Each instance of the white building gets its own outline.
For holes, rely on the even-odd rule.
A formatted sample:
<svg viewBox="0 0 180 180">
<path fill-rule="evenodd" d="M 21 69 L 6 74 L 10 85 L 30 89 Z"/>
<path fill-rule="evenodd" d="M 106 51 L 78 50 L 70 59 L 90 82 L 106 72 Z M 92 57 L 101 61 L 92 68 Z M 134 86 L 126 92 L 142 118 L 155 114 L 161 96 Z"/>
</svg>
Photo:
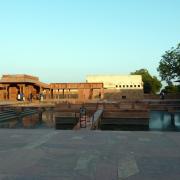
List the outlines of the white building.
<svg viewBox="0 0 180 180">
<path fill-rule="evenodd" d="M 137 89 L 141 90 L 143 89 L 143 85 L 142 76 L 140 75 L 88 75 L 86 79 L 87 82 L 89 83 L 94 82 L 92 83 L 101 82 L 104 84 L 104 88 L 107 89 Z"/>
</svg>

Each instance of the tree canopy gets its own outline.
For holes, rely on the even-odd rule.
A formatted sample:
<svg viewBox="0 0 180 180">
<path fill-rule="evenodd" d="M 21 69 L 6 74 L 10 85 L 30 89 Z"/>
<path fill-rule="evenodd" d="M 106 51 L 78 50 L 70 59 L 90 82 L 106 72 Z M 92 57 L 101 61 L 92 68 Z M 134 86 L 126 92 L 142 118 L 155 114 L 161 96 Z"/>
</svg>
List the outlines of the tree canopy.
<svg viewBox="0 0 180 180">
<path fill-rule="evenodd" d="M 161 82 L 158 80 L 156 76 L 151 76 L 147 69 L 139 69 L 141 70 L 136 70 L 136 71 L 131 73 L 131 75 L 142 75 L 142 80 L 144 84 L 144 93 L 151 93 L 155 94 L 155 93 L 159 92 L 159 91 L 162 86 Z"/>
<path fill-rule="evenodd" d="M 165 87 L 164 90 L 165 93 L 180 93 L 180 85 L 169 85 Z"/>
<path fill-rule="evenodd" d="M 160 61 L 159 66 L 157 70 L 159 71 L 159 74 L 162 80 L 165 80 L 168 84 L 174 80 L 179 80 L 180 78 L 180 44 L 178 44 L 176 48 L 173 48 L 172 46 L 171 50 L 166 51 L 164 55 L 163 55 L 161 60 Z"/>
</svg>

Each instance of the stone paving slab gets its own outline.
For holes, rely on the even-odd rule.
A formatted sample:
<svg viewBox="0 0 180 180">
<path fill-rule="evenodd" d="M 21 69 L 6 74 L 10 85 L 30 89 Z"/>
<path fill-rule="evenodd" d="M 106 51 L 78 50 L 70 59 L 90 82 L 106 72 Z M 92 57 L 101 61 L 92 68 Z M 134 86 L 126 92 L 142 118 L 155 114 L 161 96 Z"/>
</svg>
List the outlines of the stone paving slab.
<svg viewBox="0 0 180 180">
<path fill-rule="evenodd" d="M 35 179 L 39 180 L 43 179 L 78 180 L 121 180 L 125 179 L 130 180 L 149 180 L 151 179 L 156 180 L 167 179 L 180 180 L 180 132 L 150 132 L 106 131 L 59 131 L 51 129 L 31 129 L 27 130 L 23 129 L 0 129 L 0 180 L 30 180 Z"/>
</svg>

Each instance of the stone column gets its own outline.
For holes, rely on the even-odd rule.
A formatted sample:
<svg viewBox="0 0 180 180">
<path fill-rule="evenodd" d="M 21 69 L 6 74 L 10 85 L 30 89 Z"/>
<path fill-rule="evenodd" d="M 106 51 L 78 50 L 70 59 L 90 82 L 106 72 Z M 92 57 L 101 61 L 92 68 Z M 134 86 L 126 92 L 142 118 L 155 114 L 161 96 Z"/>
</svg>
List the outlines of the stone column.
<svg viewBox="0 0 180 180">
<path fill-rule="evenodd" d="M 19 87 L 19 93 L 23 93 L 22 86 L 21 84 L 16 85 Z"/>
<path fill-rule="evenodd" d="M 43 89 L 40 85 L 40 93 L 44 92 L 43 91 Z"/>
<path fill-rule="evenodd" d="M 26 89 L 27 98 L 29 98 L 30 93 L 29 86 L 27 84 Z"/>
<path fill-rule="evenodd" d="M 60 96 L 59 90 L 58 88 L 57 92 L 58 91 L 57 95 L 57 99 L 59 99 L 59 94 Z"/>
<path fill-rule="evenodd" d="M 8 89 L 8 85 L 5 85 L 5 90 L 6 92 L 5 99 L 8 100 L 8 96 L 9 94 Z"/>
<path fill-rule="evenodd" d="M 46 91 L 46 100 L 49 99 L 49 92 L 48 94 L 49 90 L 47 88 Z"/>
<path fill-rule="evenodd" d="M 50 89 L 50 94 L 52 100 L 53 98 L 53 89 Z"/>
<path fill-rule="evenodd" d="M 69 98 L 71 98 L 71 90 L 69 88 L 68 97 Z"/>
<path fill-rule="evenodd" d="M 22 87 L 22 91 L 24 95 L 26 101 L 27 99 L 27 97 L 25 84 L 23 84 Z"/>
<path fill-rule="evenodd" d="M 102 88 L 100 89 L 101 97 L 99 98 L 103 99 L 104 97 L 104 88 Z"/>
<path fill-rule="evenodd" d="M 64 88 L 62 92 L 63 94 L 63 100 L 64 98 Z"/>
<path fill-rule="evenodd" d="M 51 91 L 52 90 L 48 89 L 48 99 L 51 99 Z"/>
</svg>

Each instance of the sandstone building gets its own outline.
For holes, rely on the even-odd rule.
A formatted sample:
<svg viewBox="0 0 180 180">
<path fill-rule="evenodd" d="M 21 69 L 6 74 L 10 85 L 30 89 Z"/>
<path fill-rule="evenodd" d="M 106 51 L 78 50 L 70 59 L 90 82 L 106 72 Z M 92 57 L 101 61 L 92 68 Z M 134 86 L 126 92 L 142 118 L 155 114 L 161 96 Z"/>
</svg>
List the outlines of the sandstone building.
<svg viewBox="0 0 180 180">
<path fill-rule="evenodd" d="M 24 95 L 26 101 L 28 99 L 31 93 L 32 93 L 33 97 L 33 99 L 38 99 L 39 95 L 42 94 L 45 99 L 68 99 L 72 98 L 79 99 L 92 99 L 97 97 L 99 98 L 103 98 L 103 83 L 53 83 L 47 84 L 40 82 L 38 77 L 22 74 L 18 75 L 3 75 L 1 79 L 0 80 L 0 100 L 17 100 L 18 94 L 21 93 Z"/>
<path fill-rule="evenodd" d="M 139 75 L 119 76 L 121 75 L 97 75 L 87 76 L 87 79 L 85 83 L 53 83 L 47 84 L 40 81 L 38 77 L 33 76 L 29 75 L 22 74 L 18 75 L 3 75 L 0 81 L 0 100 L 17 100 L 18 94 L 22 93 L 27 101 L 31 93 L 36 100 L 41 93 L 45 99 L 56 99 L 54 100 L 63 99 L 82 99 L 86 100 L 91 99 L 104 99 L 102 98 L 111 99 L 139 99 L 143 98 L 143 86 L 142 77 Z"/>
<path fill-rule="evenodd" d="M 47 84 L 40 82 L 38 77 L 22 74 L 18 75 L 3 75 L 1 79 L 0 80 L 0 99 L 3 100 L 16 100 L 18 95 L 18 93 L 23 93 L 26 100 L 28 98 L 30 93 L 31 93 L 35 96 L 49 89 L 49 88 L 48 84 Z"/>
<path fill-rule="evenodd" d="M 124 99 L 139 99 L 143 98 L 143 85 L 142 76 L 140 75 L 88 75 L 86 79 L 86 82 L 90 83 L 101 82 L 104 84 L 104 94 L 105 98 Z"/>
</svg>

